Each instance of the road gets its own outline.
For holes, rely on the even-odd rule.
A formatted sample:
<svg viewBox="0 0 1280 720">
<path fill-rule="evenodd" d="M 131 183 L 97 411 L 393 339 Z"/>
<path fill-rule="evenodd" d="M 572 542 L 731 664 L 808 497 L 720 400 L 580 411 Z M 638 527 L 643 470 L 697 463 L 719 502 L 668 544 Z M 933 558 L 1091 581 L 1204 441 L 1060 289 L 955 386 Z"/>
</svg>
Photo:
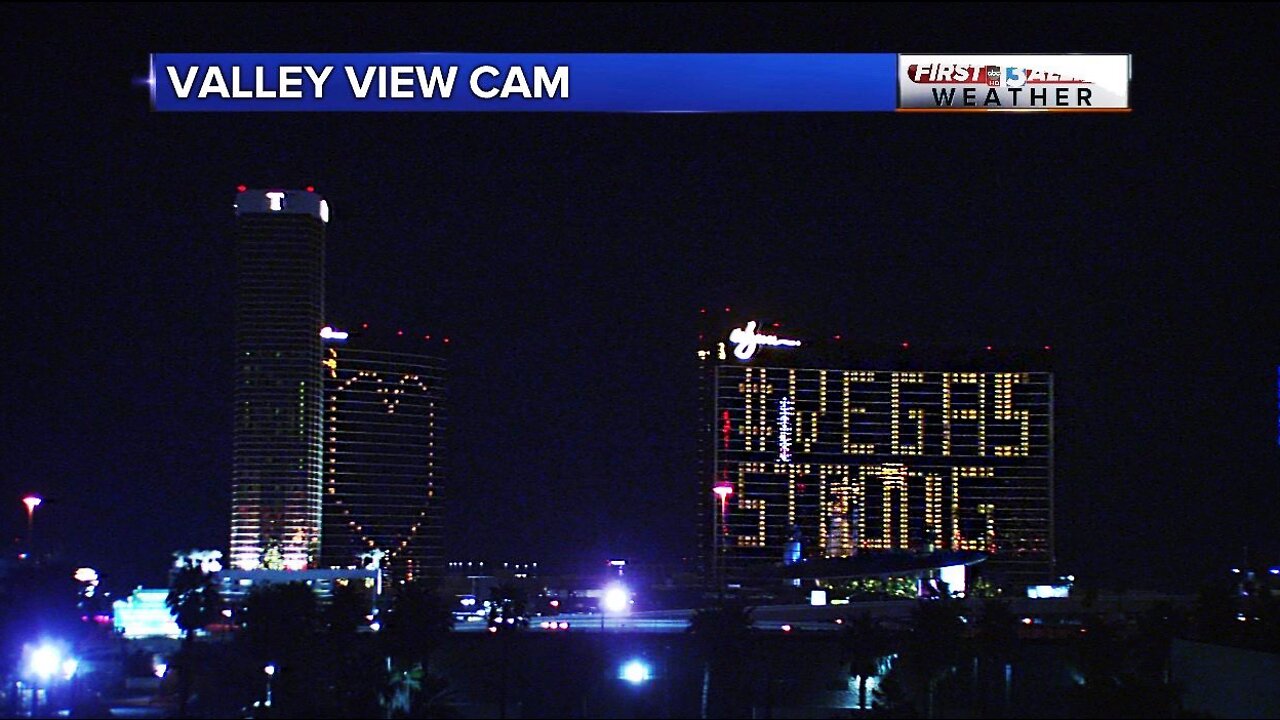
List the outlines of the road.
<svg viewBox="0 0 1280 720">
<path fill-rule="evenodd" d="M 598 613 L 565 613 L 555 616 L 531 618 L 527 632 L 552 633 L 565 631 L 593 633 L 605 632 L 624 633 L 682 633 L 687 631 L 692 610 L 677 610 L 671 611 L 638 613 L 622 615 L 607 615 L 603 618 Z M 753 624 L 756 630 L 783 632 L 834 632 L 842 627 L 832 619 L 812 620 L 803 619 L 788 620 L 768 618 L 758 620 Z M 487 623 L 478 617 L 475 621 L 455 623 L 454 630 L 461 632 L 483 632 L 487 630 Z M 541 627 L 541 622 L 556 623 L 554 628 Z M 558 626 L 562 623 L 568 623 L 568 628 L 562 629 Z"/>
</svg>

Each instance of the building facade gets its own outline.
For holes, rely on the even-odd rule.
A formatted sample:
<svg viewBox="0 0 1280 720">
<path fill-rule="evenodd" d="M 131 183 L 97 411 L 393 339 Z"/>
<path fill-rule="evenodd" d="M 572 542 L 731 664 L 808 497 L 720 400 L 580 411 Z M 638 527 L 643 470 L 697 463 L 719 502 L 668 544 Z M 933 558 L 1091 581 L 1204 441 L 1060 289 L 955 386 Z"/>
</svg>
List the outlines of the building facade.
<svg viewBox="0 0 1280 720">
<path fill-rule="evenodd" d="M 990 554 L 985 571 L 1010 583 L 1046 581 L 1053 574 L 1053 385 L 1047 349 L 1020 353 L 997 352 L 990 348 L 944 351 L 859 344 L 838 336 L 796 332 L 760 322 L 724 319 L 705 328 L 698 355 L 701 366 L 699 524 L 707 570 L 716 581 L 730 581 L 764 565 L 883 552 L 980 551 Z"/>
<path fill-rule="evenodd" d="M 445 362 L 438 355 L 441 341 L 399 330 L 381 334 L 367 329 L 330 332 L 324 364 L 325 414 L 324 516 L 322 558 L 327 567 L 366 567 L 376 551 L 389 581 L 440 577 L 443 569 L 440 492 L 444 474 Z"/>
<path fill-rule="evenodd" d="M 324 250 L 328 205 L 322 197 L 309 190 L 250 189 L 240 186 L 236 201 L 236 247 L 235 362 L 232 513 L 230 540 L 230 565 L 239 569 L 304 569 L 315 565 L 320 547 L 322 496 L 322 346 L 320 334 L 324 313 Z"/>
</svg>

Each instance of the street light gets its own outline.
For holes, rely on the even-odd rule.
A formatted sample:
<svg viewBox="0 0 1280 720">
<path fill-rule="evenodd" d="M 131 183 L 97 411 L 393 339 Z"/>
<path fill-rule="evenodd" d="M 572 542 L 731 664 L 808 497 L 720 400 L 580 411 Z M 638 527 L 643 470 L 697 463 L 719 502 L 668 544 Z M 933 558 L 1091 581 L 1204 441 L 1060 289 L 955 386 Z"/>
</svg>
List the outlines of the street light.
<svg viewBox="0 0 1280 720">
<path fill-rule="evenodd" d="M 272 703 L 272 680 L 277 668 L 273 663 L 269 663 L 264 668 L 264 673 L 267 675 L 265 707 L 271 707 Z"/>
<path fill-rule="evenodd" d="M 722 547 L 720 536 L 723 531 L 728 499 L 733 493 L 733 484 L 725 479 L 716 483 L 713 488 L 713 492 L 719 500 L 720 506 L 720 513 L 716 515 L 714 505 L 712 509 L 713 540 L 712 577 L 718 591 L 723 593 L 723 589 L 720 574 L 720 558 Z"/>
<path fill-rule="evenodd" d="M 633 659 L 622 666 L 619 672 L 619 678 L 624 680 L 634 685 L 639 685 L 651 679 L 652 677 L 652 670 L 650 666 L 644 662 L 638 659 Z"/>
<path fill-rule="evenodd" d="M 27 541 L 28 545 L 28 551 L 34 560 L 35 557 L 34 538 L 33 530 L 34 526 L 34 515 L 35 509 L 41 505 L 43 500 L 39 495 L 33 494 L 29 494 L 21 500 L 27 509 L 28 527 Z"/>
<path fill-rule="evenodd" d="M 62 663 L 61 655 L 56 648 L 49 645 L 43 645 L 32 651 L 29 662 L 29 668 L 32 674 L 44 682 L 48 682 L 57 672 Z"/>
<path fill-rule="evenodd" d="M 605 618 L 608 613 L 618 615 L 628 611 L 630 603 L 630 592 L 624 585 L 614 583 L 606 588 L 600 600 L 601 622 L 601 630 L 605 630 Z"/>
</svg>

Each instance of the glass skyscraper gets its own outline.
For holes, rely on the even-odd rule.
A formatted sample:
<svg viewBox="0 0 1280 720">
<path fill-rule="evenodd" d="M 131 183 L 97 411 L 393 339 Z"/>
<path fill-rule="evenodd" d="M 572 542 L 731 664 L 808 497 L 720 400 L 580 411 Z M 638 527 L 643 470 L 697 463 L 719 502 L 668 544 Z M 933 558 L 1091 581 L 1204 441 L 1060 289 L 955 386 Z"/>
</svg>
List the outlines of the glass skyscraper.
<svg viewBox="0 0 1280 720">
<path fill-rule="evenodd" d="M 442 339 L 400 331 L 377 332 L 363 329 L 329 333 L 324 364 L 325 420 L 324 512 L 322 558 L 325 566 L 366 567 L 375 551 L 390 580 L 439 577 L 443 565 L 439 493 L 444 472 L 445 364 L 431 348 L 444 345 Z"/>
<path fill-rule="evenodd" d="M 325 231 L 328 215 L 327 201 L 311 190 L 250 189 L 240 186 L 236 199 L 235 363 L 232 514 L 230 544 L 230 563 L 235 568 L 304 569 L 316 565 L 320 546 L 322 503 L 322 386 Z"/>
<path fill-rule="evenodd" d="M 877 553 L 912 553 L 949 550 L 987 552 L 986 572 L 1008 583 L 1049 581 L 1053 571 L 1053 383 L 1048 367 L 1049 348 L 1012 352 L 983 347 L 956 349 L 878 346 L 835 335 L 820 335 L 768 324 L 727 320 L 704 329 L 699 357 L 702 370 L 700 438 L 702 464 L 698 524 L 709 571 L 728 581 L 769 564 Z"/>
</svg>

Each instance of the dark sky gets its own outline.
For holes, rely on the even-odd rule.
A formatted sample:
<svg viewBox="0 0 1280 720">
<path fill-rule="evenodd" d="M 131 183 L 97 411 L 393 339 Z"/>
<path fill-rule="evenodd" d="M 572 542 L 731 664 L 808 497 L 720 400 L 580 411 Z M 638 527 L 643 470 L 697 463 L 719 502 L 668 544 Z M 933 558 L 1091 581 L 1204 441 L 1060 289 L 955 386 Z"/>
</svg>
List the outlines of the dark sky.
<svg viewBox="0 0 1280 720">
<path fill-rule="evenodd" d="M 692 411 L 697 309 L 723 305 L 871 340 L 945 344 L 1053 345 L 1057 378 L 1057 550 L 1064 570 L 1113 584 L 1164 585 L 1240 561 L 1246 542 L 1279 561 L 1280 448 L 1276 441 L 1276 369 L 1280 359 L 1277 269 L 1275 93 L 1263 78 L 1276 61 L 1258 9 L 971 5 L 876 8 L 796 5 L 709 9 L 674 6 L 378 9 L 234 6 L 4 8 L 4 375 L 0 530 L 22 534 L 21 492 L 44 492 L 38 533 L 73 559 L 106 570 L 118 585 L 157 581 L 172 549 L 226 545 L 229 510 L 234 186 L 314 184 L 330 200 L 328 305 L 333 316 L 440 331 L 454 339 L 448 557 L 594 560 L 610 554 L 662 560 L 683 554 L 689 513 L 671 500 L 694 480 Z M 630 115 L 574 114 L 152 114 L 140 78 L 150 51 L 670 51 L 1133 52 L 1133 114 L 1096 116 L 821 114 Z"/>
</svg>

